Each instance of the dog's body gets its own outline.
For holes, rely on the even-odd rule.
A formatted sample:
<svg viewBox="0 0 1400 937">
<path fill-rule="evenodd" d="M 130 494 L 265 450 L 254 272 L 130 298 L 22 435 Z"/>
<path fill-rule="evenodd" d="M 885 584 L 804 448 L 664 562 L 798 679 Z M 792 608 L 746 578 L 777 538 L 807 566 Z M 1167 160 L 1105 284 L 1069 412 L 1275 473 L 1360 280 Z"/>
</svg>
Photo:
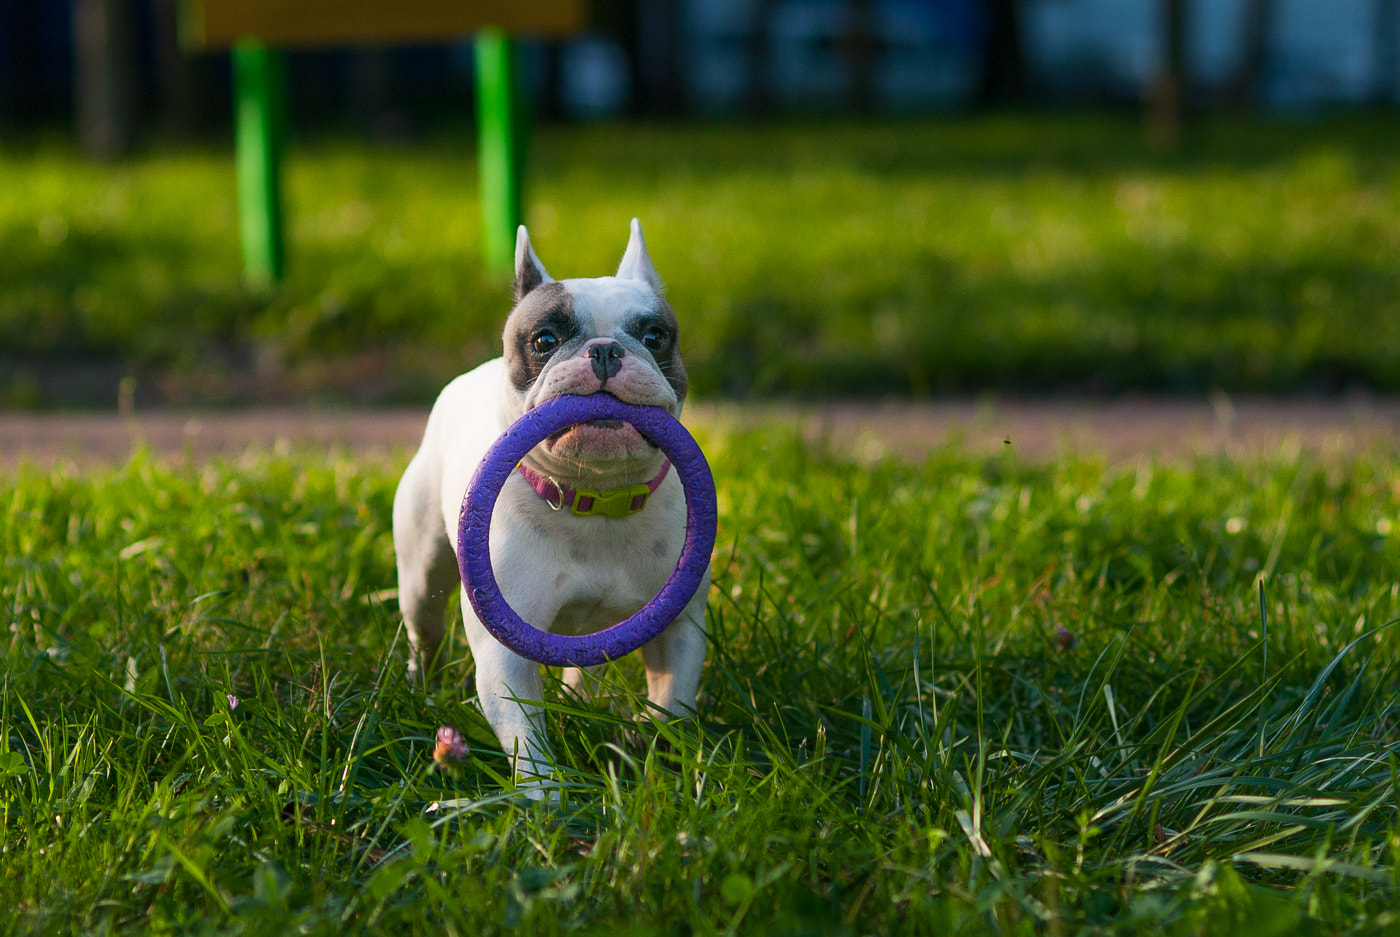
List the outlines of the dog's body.
<svg viewBox="0 0 1400 937">
<path fill-rule="evenodd" d="M 516 305 L 505 325 L 505 354 L 456 379 L 445 388 L 431 412 L 421 448 L 408 467 L 396 493 L 393 520 L 401 605 L 414 653 L 410 669 L 431 672 L 443 637 L 445 605 L 454 591 L 461 592 L 455 548 L 458 516 L 466 490 L 485 451 L 511 423 L 542 401 L 564 394 L 610 393 L 631 404 L 661 406 L 678 418 L 686 391 L 675 316 L 662 296 L 636 220 L 617 276 L 553 282 L 535 256 L 523 225 L 519 231 L 516 262 Z M 660 451 L 628 425 L 599 420 L 549 437 L 521 463 L 534 474 L 512 473 L 500 495 L 490 527 L 492 567 L 504 597 L 523 619 L 538 628 L 561 633 L 583 633 L 610 626 L 636 612 L 657 593 L 674 567 L 684 541 L 685 507 L 682 486 Z M 480 622 L 463 592 L 460 599 L 483 712 L 519 772 L 538 775 L 549 771 L 549 750 L 534 702 L 543 697 L 539 666 L 502 647 Z M 673 625 L 642 648 L 650 703 L 659 710 L 681 716 L 693 711 L 705 651 L 704 618 L 709 582 L 708 569 L 699 590 Z M 611 490 L 651 483 L 654 489 L 639 512 L 623 517 L 577 515 L 552 496 L 567 489 Z M 581 689 L 583 674 L 569 669 L 564 682 Z"/>
</svg>

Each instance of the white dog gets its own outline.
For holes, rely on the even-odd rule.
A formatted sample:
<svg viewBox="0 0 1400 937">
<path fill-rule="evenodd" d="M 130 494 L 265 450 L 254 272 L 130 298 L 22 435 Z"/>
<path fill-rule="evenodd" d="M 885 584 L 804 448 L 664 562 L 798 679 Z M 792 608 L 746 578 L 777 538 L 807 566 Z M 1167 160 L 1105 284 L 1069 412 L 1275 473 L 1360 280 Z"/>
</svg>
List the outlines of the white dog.
<svg viewBox="0 0 1400 937">
<path fill-rule="evenodd" d="M 432 408 L 422 444 L 398 486 L 392 515 L 401 604 L 413 651 L 410 671 L 432 672 L 442 642 L 446 601 L 458 591 L 482 709 L 518 774 L 542 775 L 551 765 L 541 721 L 542 686 L 539 666 L 503 647 L 478 620 L 460 584 L 455 548 L 459 512 L 469 483 L 488 446 L 523 413 L 556 395 L 607 392 L 630 404 L 660 406 L 679 418 L 687 387 L 675 314 L 663 297 L 636 218 L 617 276 L 554 281 L 538 261 L 523 225 L 517 231 L 515 305 L 504 326 L 504 355 L 451 381 Z M 657 593 L 676 564 L 683 544 L 686 512 L 682 485 L 660 450 L 628 424 L 604 419 L 555 434 L 534 448 L 503 487 L 490 527 L 492 567 L 503 596 L 526 622 L 557 633 L 585 633 L 612 625 L 638 611 Z M 705 649 L 704 618 L 710 579 L 708 568 L 700 588 L 677 620 L 642 649 L 650 703 L 660 711 L 682 716 L 693 711 Z M 565 684 L 581 690 L 583 675 L 573 667 L 564 673 Z"/>
</svg>

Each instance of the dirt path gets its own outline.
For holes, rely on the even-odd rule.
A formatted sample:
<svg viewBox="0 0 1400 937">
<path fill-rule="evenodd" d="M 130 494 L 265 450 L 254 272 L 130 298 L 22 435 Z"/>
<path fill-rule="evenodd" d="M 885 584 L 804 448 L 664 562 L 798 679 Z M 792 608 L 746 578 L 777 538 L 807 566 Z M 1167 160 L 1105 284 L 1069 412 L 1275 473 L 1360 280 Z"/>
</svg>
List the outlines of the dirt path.
<svg viewBox="0 0 1400 937">
<path fill-rule="evenodd" d="M 1067 450 L 1096 453 L 1112 464 L 1154 457 L 1173 459 L 1216 453 L 1243 457 L 1304 450 L 1323 456 L 1349 456 L 1375 447 L 1393 451 L 1400 442 L 1400 398 L 1353 398 L 1338 400 L 1224 398 L 1214 401 L 1124 400 L 941 401 L 928 403 L 737 404 L 698 404 L 687 411 L 686 423 L 706 430 L 769 424 L 798 425 L 810 440 L 826 439 L 839 450 L 864 458 L 890 453 L 913 459 L 951 441 L 979 454 L 1010 451 L 1021 458 L 1039 462 Z M 419 441 L 428 410 L 423 408 L 365 411 L 266 409 L 225 412 L 150 411 L 123 417 L 115 413 L 41 414 L 0 412 L 0 470 L 11 471 L 23 462 L 46 468 L 63 461 L 83 468 L 118 465 L 142 442 L 160 456 L 203 460 L 261 450 L 322 449 L 393 463 L 404 461 Z"/>
</svg>

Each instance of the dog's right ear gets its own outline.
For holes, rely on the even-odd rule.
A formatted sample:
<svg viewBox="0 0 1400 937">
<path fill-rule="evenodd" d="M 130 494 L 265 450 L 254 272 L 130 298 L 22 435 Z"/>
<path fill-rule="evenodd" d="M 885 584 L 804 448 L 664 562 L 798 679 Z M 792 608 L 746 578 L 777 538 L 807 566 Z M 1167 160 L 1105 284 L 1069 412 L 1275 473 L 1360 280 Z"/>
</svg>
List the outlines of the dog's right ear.
<svg viewBox="0 0 1400 937">
<path fill-rule="evenodd" d="M 522 224 L 518 227 L 515 257 L 515 277 L 514 286 L 515 302 L 519 302 L 534 289 L 544 283 L 554 282 L 539 260 L 532 248 L 526 227 Z"/>
</svg>

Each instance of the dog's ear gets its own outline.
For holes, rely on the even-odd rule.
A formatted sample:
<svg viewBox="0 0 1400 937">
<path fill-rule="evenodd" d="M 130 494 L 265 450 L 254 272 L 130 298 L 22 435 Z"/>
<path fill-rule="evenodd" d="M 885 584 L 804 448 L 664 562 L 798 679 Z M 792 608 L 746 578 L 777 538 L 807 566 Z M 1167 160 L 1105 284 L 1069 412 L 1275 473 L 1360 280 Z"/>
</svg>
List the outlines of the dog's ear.
<svg viewBox="0 0 1400 937">
<path fill-rule="evenodd" d="M 515 302 L 519 302 L 532 290 L 544 283 L 554 282 L 539 260 L 532 248 L 526 228 L 523 224 L 518 227 L 515 257 L 515 279 L 514 284 Z"/>
<path fill-rule="evenodd" d="M 620 279 L 640 279 L 646 281 L 658 294 L 661 290 L 661 283 L 649 257 L 639 221 L 633 217 L 630 227 L 630 239 L 616 275 Z"/>
</svg>

